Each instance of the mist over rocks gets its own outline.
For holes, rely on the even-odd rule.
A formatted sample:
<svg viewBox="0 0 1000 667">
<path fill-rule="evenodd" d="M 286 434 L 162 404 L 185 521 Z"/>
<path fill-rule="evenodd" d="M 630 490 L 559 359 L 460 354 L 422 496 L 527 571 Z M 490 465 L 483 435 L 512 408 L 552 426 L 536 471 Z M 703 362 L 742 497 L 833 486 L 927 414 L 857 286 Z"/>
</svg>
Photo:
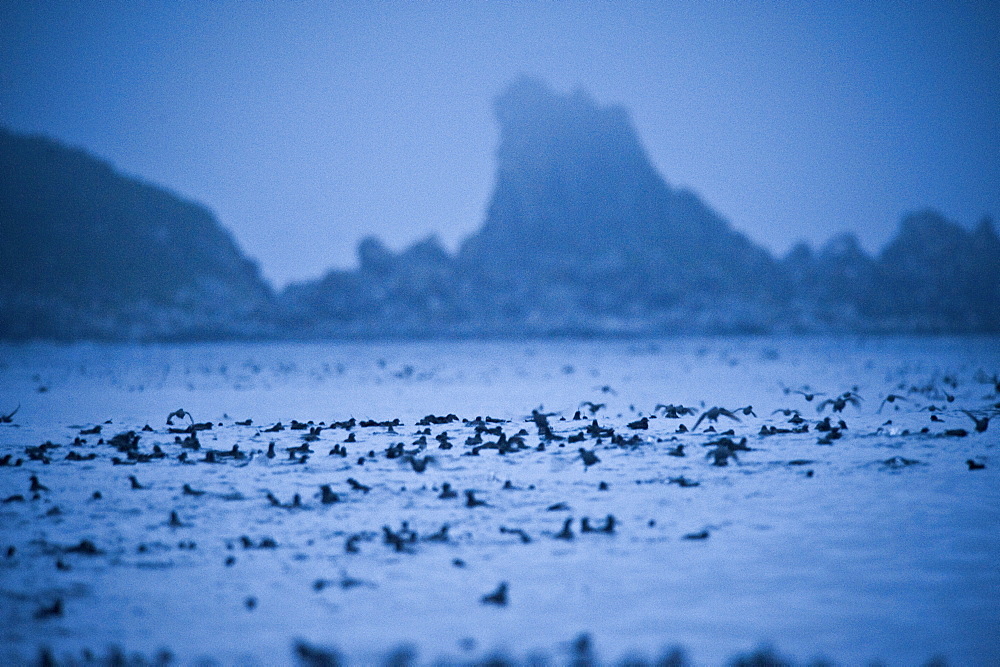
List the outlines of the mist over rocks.
<svg viewBox="0 0 1000 667">
<path fill-rule="evenodd" d="M 280 297 L 297 330 L 320 335 L 445 335 L 609 335 L 695 333 L 848 332 L 994 332 L 1000 330 L 1000 240 L 988 218 L 973 233 L 929 210 L 905 217 L 897 236 L 876 258 L 868 255 L 852 235 L 838 235 L 817 251 L 802 243 L 779 261 L 738 232 L 691 191 L 671 188 L 651 164 L 624 108 L 598 105 L 584 91 L 558 94 L 536 79 L 522 78 L 496 98 L 495 111 L 500 130 L 495 187 L 482 228 L 465 241 L 452 257 L 432 238 L 395 255 L 373 237 L 361 242 L 358 271 L 334 271 L 319 281 L 292 286 Z"/>
<path fill-rule="evenodd" d="M 946 219 L 932 209 L 905 215 L 895 238 L 874 258 L 865 254 L 855 237 L 849 234 L 835 237 L 816 253 L 803 243 L 795 247 L 782 261 L 787 276 L 792 309 L 806 328 L 827 328 L 840 331 L 909 332 L 927 333 L 954 332 L 1000 332 L 1000 241 L 991 218 L 985 217 L 972 232 Z"/>
<path fill-rule="evenodd" d="M 205 207 L 183 199 L 162 188 L 119 173 L 108 164 L 84 152 L 43 137 L 18 135 L 0 128 L 0 338 L 149 340 L 215 338 L 258 335 L 271 332 L 264 318 L 269 316 L 273 296 L 255 264 L 244 256 L 231 236 Z"/>
<path fill-rule="evenodd" d="M 851 235 L 838 235 L 817 250 L 801 243 L 780 260 L 742 235 L 691 191 L 671 187 L 652 165 L 624 107 L 599 105 L 582 90 L 562 95 L 536 79 L 521 78 L 499 95 L 494 108 L 500 131 L 495 185 L 482 227 L 450 254 L 434 236 L 394 253 L 373 235 L 358 244 L 358 269 L 330 271 L 320 279 L 293 284 L 276 295 L 210 211 L 158 187 L 121 174 L 101 160 L 47 139 L 0 131 L 0 338 L 155 340 L 314 338 L 591 336 L 729 333 L 976 333 L 1000 331 L 1000 239 L 989 217 L 971 231 L 930 209 L 905 216 L 895 238 L 873 257 Z"/>
</svg>

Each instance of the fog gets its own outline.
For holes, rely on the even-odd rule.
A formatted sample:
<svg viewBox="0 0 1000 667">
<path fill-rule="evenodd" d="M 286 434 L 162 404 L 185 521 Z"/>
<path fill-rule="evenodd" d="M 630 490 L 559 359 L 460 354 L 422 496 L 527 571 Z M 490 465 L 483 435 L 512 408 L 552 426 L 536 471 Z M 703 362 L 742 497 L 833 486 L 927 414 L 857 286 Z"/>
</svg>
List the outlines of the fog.
<svg viewBox="0 0 1000 667">
<path fill-rule="evenodd" d="M 801 238 L 818 244 L 841 232 L 854 232 L 870 253 L 887 243 L 902 214 L 932 206 L 966 227 L 1000 208 L 997 110 L 1000 106 L 1000 54 L 995 37 L 997 8 L 986 3 L 955 5 L 943 3 L 816 3 L 792 8 L 763 3 L 686 3 L 682 8 L 642 2 L 601 6 L 584 3 L 289 3 L 251 6 L 230 2 L 180 6 L 167 2 L 6 2 L 0 25 L 0 122 L 15 131 L 41 133 L 88 150 L 121 168 L 209 206 L 276 286 L 355 265 L 355 245 L 364 236 L 377 233 L 394 251 L 435 232 L 451 250 L 482 224 L 493 189 L 498 130 L 492 114 L 492 99 L 521 74 L 536 75 L 564 94 L 581 87 L 601 103 L 627 107 L 652 163 L 670 185 L 691 188 L 749 238 L 781 254 Z"/>
</svg>

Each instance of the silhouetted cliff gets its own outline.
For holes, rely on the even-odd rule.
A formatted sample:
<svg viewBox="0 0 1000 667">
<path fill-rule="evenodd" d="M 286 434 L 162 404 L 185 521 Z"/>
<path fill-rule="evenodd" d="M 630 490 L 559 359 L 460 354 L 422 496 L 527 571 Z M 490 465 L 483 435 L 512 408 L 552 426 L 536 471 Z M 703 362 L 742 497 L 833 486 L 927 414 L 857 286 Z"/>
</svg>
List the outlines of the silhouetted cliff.
<svg viewBox="0 0 1000 667">
<path fill-rule="evenodd" d="M 0 337 L 147 339 L 257 335 L 265 330 L 262 318 L 273 298 L 254 263 L 248 260 L 208 210 L 155 186 L 116 172 L 110 165 L 81 151 L 38 136 L 21 136 L 0 129 Z"/>
<path fill-rule="evenodd" d="M 602 334 L 677 331 L 764 331 L 774 329 L 782 274 L 773 257 L 735 230 L 691 192 L 671 189 L 651 165 L 624 108 L 600 106 L 582 92 L 561 96 L 534 79 L 521 79 L 496 100 L 495 109 L 500 128 L 496 184 L 483 227 L 464 243 L 455 258 L 438 249 L 430 253 L 427 241 L 395 256 L 370 239 L 359 248 L 359 272 L 333 272 L 318 283 L 290 287 L 284 299 L 305 329 L 338 330 L 474 335 Z"/>
<path fill-rule="evenodd" d="M 928 210 L 905 217 L 895 238 L 874 258 L 851 235 L 838 236 L 816 251 L 802 243 L 779 261 L 734 229 L 692 192 L 671 188 L 652 166 L 623 108 L 599 106 L 582 91 L 562 96 L 534 79 L 521 79 L 497 98 L 495 109 L 500 128 L 496 183 L 483 226 L 452 256 L 433 236 L 396 254 L 372 236 L 358 246 L 358 269 L 330 271 L 323 279 L 291 285 L 275 299 L 255 268 L 207 210 L 154 186 L 120 175 L 102 161 L 48 140 L 0 132 L 0 337 L 147 339 L 297 337 L 523 336 L 762 332 L 1000 332 L 1000 239 L 988 218 L 972 232 Z"/>
</svg>

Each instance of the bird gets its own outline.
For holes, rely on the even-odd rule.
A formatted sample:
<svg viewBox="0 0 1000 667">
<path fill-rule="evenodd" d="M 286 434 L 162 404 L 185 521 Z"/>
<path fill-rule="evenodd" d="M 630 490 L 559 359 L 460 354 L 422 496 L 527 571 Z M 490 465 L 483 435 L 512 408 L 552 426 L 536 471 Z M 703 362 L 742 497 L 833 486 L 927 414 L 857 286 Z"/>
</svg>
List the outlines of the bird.
<svg viewBox="0 0 1000 667">
<path fill-rule="evenodd" d="M 574 536 L 572 531 L 571 526 L 573 519 L 568 517 L 564 522 L 563 526 L 560 532 L 555 535 L 555 539 L 572 540 Z"/>
<path fill-rule="evenodd" d="M 353 478 L 349 478 L 346 480 L 351 487 L 351 488 L 358 491 L 361 491 L 366 494 L 371 490 L 371 487 L 362 484 Z"/>
<path fill-rule="evenodd" d="M 191 422 L 192 426 L 194 423 L 193 416 L 182 408 L 179 408 L 168 415 L 166 422 L 169 425 L 173 425 L 173 420 L 176 416 L 176 418 L 181 419 L 188 418 Z"/>
<path fill-rule="evenodd" d="M 340 498 L 337 494 L 333 492 L 330 485 L 325 484 L 320 486 L 321 492 L 321 500 L 322 504 L 331 504 L 339 502 Z"/>
<path fill-rule="evenodd" d="M 33 475 L 30 478 L 30 491 L 34 492 L 45 491 L 49 491 L 49 488 L 45 486 L 40 483 L 37 476 Z"/>
<path fill-rule="evenodd" d="M 40 620 L 56 617 L 61 617 L 63 614 L 63 602 L 61 598 L 57 598 L 51 605 L 38 609 L 34 614 L 34 618 Z"/>
<path fill-rule="evenodd" d="M 457 497 L 457 492 L 452 488 L 450 483 L 444 482 L 442 485 L 442 490 L 438 497 L 442 499 L 449 499 Z"/>
<path fill-rule="evenodd" d="M 986 467 L 985 464 L 976 461 L 972 459 L 967 459 L 966 463 L 970 471 L 983 469 Z"/>
<path fill-rule="evenodd" d="M 975 416 L 974 414 L 966 410 L 961 411 L 968 416 L 975 423 L 975 431 L 981 433 L 986 431 L 989 425 L 990 417 L 988 416 L 980 418 Z"/>
<path fill-rule="evenodd" d="M 506 606 L 508 603 L 508 582 L 502 582 L 495 591 L 481 597 L 481 604 L 491 604 L 499 606 Z"/>
<path fill-rule="evenodd" d="M 893 394 L 890 394 L 884 398 L 877 412 L 877 413 L 881 413 L 886 403 L 893 404 L 898 400 L 902 400 L 904 401 L 908 400 L 905 396 Z"/>
<path fill-rule="evenodd" d="M 502 526 L 500 528 L 500 532 L 504 534 L 510 534 L 518 536 L 522 543 L 526 544 L 531 543 L 532 539 L 523 529 L 513 529 Z"/>
<path fill-rule="evenodd" d="M 668 455 L 678 457 L 685 457 L 684 448 L 684 444 L 678 444 L 677 446 L 668 450 L 667 453 Z"/>
<path fill-rule="evenodd" d="M 697 429 L 701 422 L 705 419 L 716 423 L 720 417 L 724 416 L 738 422 L 742 421 L 734 413 L 724 408 L 716 406 L 711 408 L 700 415 L 691 430 Z"/>
<path fill-rule="evenodd" d="M 485 506 L 488 504 L 486 502 L 475 498 L 474 490 L 465 490 L 466 500 L 466 507 L 472 508 L 481 506 Z"/>
<path fill-rule="evenodd" d="M 684 405 L 662 404 L 657 404 L 654 408 L 653 413 L 656 414 L 662 409 L 664 413 L 664 418 L 677 419 L 686 415 L 694 415 L 698 409 L 682 406 Z"/>
<path fill-rule="evenodd" d="M 185 483 L 182 488 L 183 494 L 197 497 L 205 494 L 205 491 L 197 490 L 193 489 L 189 484 Z"/>
<path fill-rule="evenodd" d="M 827 394 L 813 391 L 807 386 L 793 392 L 792 392 L 803 396 L 807 402 L 813 401 L 815 397 L 820 396 L 824 396 Z"/>
<path fill-rule="evenodd" d="M 706 455 L 706 458 L 710 458 L 714 459 L 712 465 L 722 467 L 728 465 L 728 459 L 731 458 L 738 462 L 736 454 L 727 445 L 721 444 L 717 446 Z"/>
<path fill-rule="evenodd" d="M 581 408 L 587 408 L 591 415 L 595 415 L 600 410 L 606 407 L 606 403 L 594 403 L 591 401 L 585 401 L 579 404 Z"/>
<path fill-rule="evenodd" d="M 583 461 L 585 468 L 585 470 L 601 461 L 592 450 L 588 450 L 581 447 L 578 451 Z"/>
<path fill-rule="evenodd" d="M 434 461 L 433 456 L 426 456 L 421 459 L 412 455 L 408 455 L 403 457 L 405 461 L 409 462 L 414 471 L 418 473 L 424 473 L 428 464 Z"/>
<path fill-rule="evenodd" d="M 131 489 L 136 490 L 140 490 L 145 488 L 137 479 L 134 475 L 130 475 L 129 478 Z"/>
<path fill-rule="evenodd" d="M 689 533 L 683 536 L 683 539 L 688 540 L 702 540 L 707 539 L 710 535 L 709 530 L 701 530 L 703 531 L 693 533 Z"/>
<path fill-rule="evenodd" d="M 821 402 L 817 407 L 817 412 L 822 412 L 828 405 L 832 407 L 832 412 L 842 412 L 848 404 L 854 405 L 856 407 L 860 406 L 861 397 L 852 391 L 848 391 L 833 399 L 827 399 Z"/>
<path fill-rule="evenodd" d="M 0 414 L 0 423 L 12 423 L 13 416 L 18 412 L 21 406 L 19 403 L 17 407 L 12 412 L 4 414 Z"/>
<path fill-rule="evenodd" d="M 736 409 L 735 412 L 741 412 L 746 416 L 751 416 L 755 417 L 757 416 L 753 411 L 753 405 L 748 405 L 741 408 Z"/>
</svg>

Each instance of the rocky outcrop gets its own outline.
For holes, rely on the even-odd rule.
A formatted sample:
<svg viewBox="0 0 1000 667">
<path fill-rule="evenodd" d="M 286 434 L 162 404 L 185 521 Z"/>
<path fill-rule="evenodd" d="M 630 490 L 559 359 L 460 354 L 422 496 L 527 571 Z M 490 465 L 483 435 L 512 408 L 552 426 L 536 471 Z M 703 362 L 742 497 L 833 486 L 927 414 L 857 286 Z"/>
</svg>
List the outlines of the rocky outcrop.
<svg viewBox="0 0 1000 667">
<path fill-rule="evenodd" d="M 99 338 L 132 340 L 202 338 L 259 335 L 270 330 L 266 321 L 273 297 L 254 263 L 245 257 L 227 232 L 207 209 L 151 184 L 118 173 L 110 165 L 90 155 L 42 137 L 17 135 L 0 129 L 0 338 Z"/>
<path fill-rule="evenodd" d="M 779 261 L 737 231 L 692 192 L 671 187 L 652 166 L 624 108 L 597 104 L 584 93 L 558 94 L 536 80 L 522 78 L 495 100 L 500 130 L 496 183 L 483 226 L 450 255 L 433 236 L 396 253 L 371 236 L 358 245 L 358 269 L 331 271 L 321 279 L 292 285 L 275 298 L 256 270 L 208 210 L 157 187 L 120 174 L 96 158 L 42 138 L 0 134 L 0 338 L 101 338 L 135 340 L 208 338 L 625 335 L 756 332 L 1000 332 L 1000 240 L 989 218 L 971 231 L 928 210 L 905 217 L 895 238 L 874 258 L 851 235 L 839 235 L 817 250 L 801 243 Z"/>
</svg>

